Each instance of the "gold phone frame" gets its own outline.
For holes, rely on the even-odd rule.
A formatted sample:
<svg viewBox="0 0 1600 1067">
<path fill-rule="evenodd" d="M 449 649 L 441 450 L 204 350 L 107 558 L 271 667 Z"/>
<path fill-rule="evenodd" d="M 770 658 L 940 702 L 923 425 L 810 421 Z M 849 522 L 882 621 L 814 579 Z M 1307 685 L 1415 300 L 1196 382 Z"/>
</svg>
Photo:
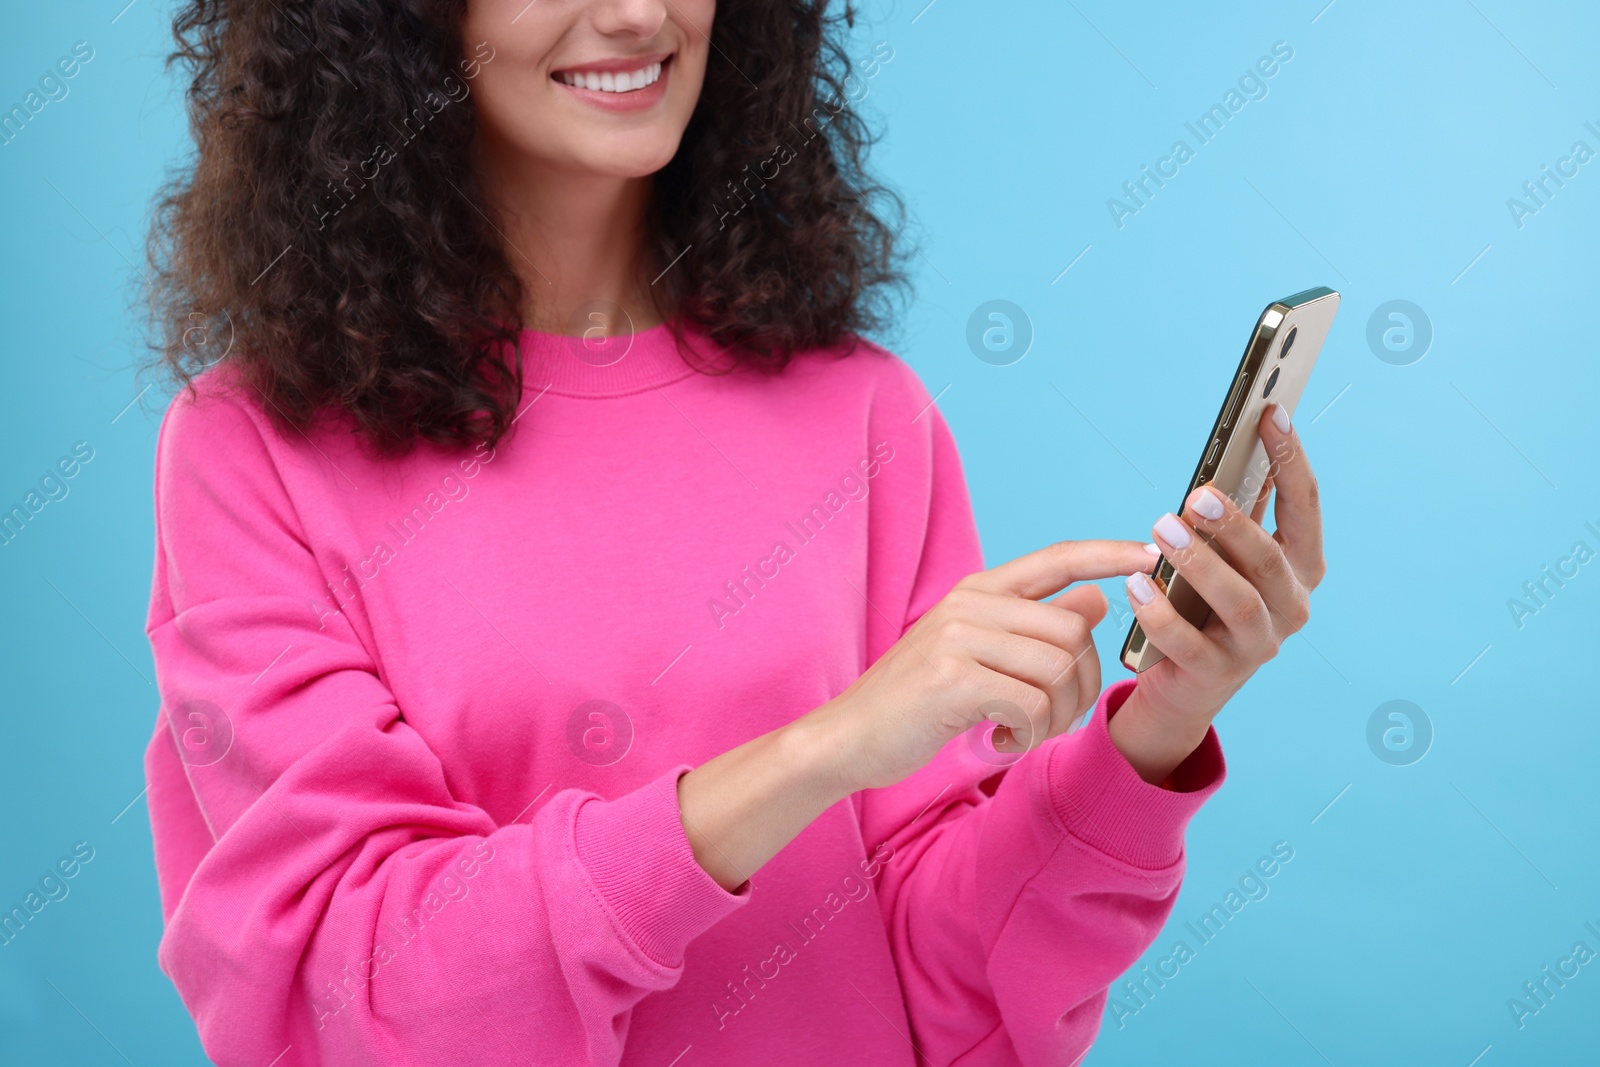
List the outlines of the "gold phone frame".
<svg viewBox="0 0 1600 1067">
<path fill-rule="evenodd" d="M 1270 464 L 1257 430 L 1262 413 L 1268 404 L 1279 403 L 1292 415 L 1339 307 L 1340 294 L 1328 287 L 1316 287 L 1270 303 L 1261 314 L 1231 382 L 1183 499 L 1207 481 L 1229 495 L 1240 508 L 1249 514 L 1270 472 Z M 1197 627 L 1203 627 L 1211 614 L 1209 606 L 1163 555 L 1157 562 L 1152 578 L 1181 616 Z M 1141 673 L 1165 658 L 1134 620 L 1123 646 L 1121 659 L 1125 667 Z M 1264 395 L 1261 383 L 1276 374 L 1270 397 Z M 1287 359 L 1278 339 L 1291 337 Z"/>
</svg>

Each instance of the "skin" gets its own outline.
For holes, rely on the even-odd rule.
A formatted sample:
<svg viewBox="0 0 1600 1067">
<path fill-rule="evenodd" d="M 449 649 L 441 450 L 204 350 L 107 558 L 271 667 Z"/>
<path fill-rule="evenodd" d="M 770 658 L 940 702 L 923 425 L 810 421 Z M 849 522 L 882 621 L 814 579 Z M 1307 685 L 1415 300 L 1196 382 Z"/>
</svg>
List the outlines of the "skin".
<svg viewBox="0 0 1600 1067">
<path fill-rule="evenodd" d="M 1166 659 L 1146 672 L 1109 725 L 1110 739 L 1144 781 L 1158 786 L 1198 747 L 1223 704 L 1307 622 L 1309 593 L 1323 578 L 1321 516 L 1315 478 L 1293 429 L 1280 430 L 1267 410 L 1259 427 L 1273 470 L 1250 516 L 1219 493 L 1224 514 L 1208 520 L 1195 507 L 1206 487 L 1192 493 L 1180 518 L 1192 541 L 1182 549 L 1155 533 L 1157 545 L 1215 610 L 1201 629 L 1181 619 L 1158 589 L 1147 604 L 1132 594 L 1156 559 L 1139 541 L 1061 542 L 964 578 L 841 695 L 785 725 L 715 757 L 679 778 L 678 798 L 685 831 L 699 864 L 725 889 L 736 890 L 823 811 L 861 789 L 893 785 L 927 763 L 949 740 L 983 720 L 980 706 L 994 708 L 996 748 L 1012 754 L 1031 750 L 1068 730 L 1097 701 L 1102 679 L 1091 632 L 1109 607 L 1098 586 L 1073 584 L 1127 574 L 1130 606 Z M 665 265 L 646 262 L 641 248 L 652 177 L 675 153 L 701 90 L 715 3 L 710 0 L 470 0 L 462 31 L 468 49 L 485 39 L 497 50 L 473 84 L 480 129 L 473 159 L 513 264 L 528 285 L 525 321 L 536 330 L 576 334 L 593 324 L 573 316 L 586 303 L 604 300 L 623 308 L 629 323 L 608 323 L 609 333 L 655 325 L 648 280 Z M 622 115 L 587 104 L 554 81 L 552 73 L 607 59 L 639 57 L 671 51 L 671 79 L 660 102 Z M 1274 501 L 1275 533 L 1259 525 L 1270 499 Z"/>
<path fill-rule="evenodd" d="M 525 282 L 524 324 L 551 333 L 581 334 L 595 323 L 575 315 L 584 305 L 601 300 L 624 310 L 622 321 L 601 322 L 611 334 L 646 329 L 660 321 L 648 294 L 650 281 L 665 265 L 645 261 L 640 244 L 654 174 L 673 158 L 700 95 L 715 4 L 710 0 L 610 0 L 469 0 L 462 24 L 462 40 L 469 55 L 478 41 L 489 41 L 495 54 L 471 83 L 479 130 L 472 157 L 497 227 L 506 238 L 508 258 Z M 604 60 L 646 56 L 671 52 L 665 97 L 655 106 L 637 113 L 611 113 L 586 103 L 551 77 L 556 72 Z"/>
</svg>

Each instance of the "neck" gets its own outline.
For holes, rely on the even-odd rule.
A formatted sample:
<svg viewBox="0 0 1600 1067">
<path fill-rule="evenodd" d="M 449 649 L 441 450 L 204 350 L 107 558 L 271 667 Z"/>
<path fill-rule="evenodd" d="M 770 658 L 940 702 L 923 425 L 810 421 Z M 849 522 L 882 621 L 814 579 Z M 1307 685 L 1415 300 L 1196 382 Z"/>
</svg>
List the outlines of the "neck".
<svg viewBox="0 0 1600 1067">
<path fill-rule="evenodd" d="M 557 169 L 514 152 L 485 149 L 479 154 L 482 183 L 497 226 L 507 241 L 507 257 L 524 283 L 523 321 L 526 327 L 556 334 L 580 334 L 598 324 L 609 334 L 648 329 L 661 321 L 651 300 L 643 255 L 652 181 L 649 177 L 615 177 Z M 596 303 L 615 306 L 589 315 Z M 615 307 L 626 313 L 627 320 L 616 322 Z"/>
</svg>

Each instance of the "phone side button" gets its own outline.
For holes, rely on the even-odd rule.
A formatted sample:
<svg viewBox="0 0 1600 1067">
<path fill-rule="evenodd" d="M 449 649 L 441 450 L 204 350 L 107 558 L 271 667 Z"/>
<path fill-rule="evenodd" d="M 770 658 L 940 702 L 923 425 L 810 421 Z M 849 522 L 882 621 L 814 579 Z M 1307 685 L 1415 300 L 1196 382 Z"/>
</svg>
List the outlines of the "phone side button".
<svg viewBox="0 0 1600 1067">
<path fill-rule="evenodd" d="M 1222 423 L 1223 427 L 1227 428 L 1231 426 L 1238 402 L 1244 391 L 1249 378 L 1249 372 L 1240 375 L 1233 388 L 1226 403 Z"/>
<path fill-rule="evenodd" d="M 1217 458 L 1221 444 L 1221 440 L 1216 440 L 1212 444 L 1206 455 L 1203 465 L 1207 469 L 1208 473 Z"/>
</svg>

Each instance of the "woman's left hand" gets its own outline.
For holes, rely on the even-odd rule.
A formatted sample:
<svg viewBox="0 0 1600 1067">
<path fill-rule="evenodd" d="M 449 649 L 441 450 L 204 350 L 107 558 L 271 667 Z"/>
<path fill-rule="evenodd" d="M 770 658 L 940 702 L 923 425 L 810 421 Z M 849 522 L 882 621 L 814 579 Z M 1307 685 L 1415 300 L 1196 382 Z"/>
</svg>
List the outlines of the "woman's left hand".
<svg viewBox="0 0 1600 1067">
<path fill-rule="evenodd" d="M 1181 518 L 1168 513 L 1154 524 L 1155 539 L 1165 556 L 1212 608 L 1211 618 L 1200 629 L 1183 619 L 1157 586 L 1143 573 L 1128 577 L 1129 601 L 1148 638 L 1167 657 L 1140 675 L 1135 689 L 1109 723 L 1112 740 L 1146 781 L 1159 783 L 1202 741 L 1211 722 L 1228 699 L 1308 621 L 1310 592 L 1324 577 L 1320 502 L 1316 481 L 1298 437 L 1279 405 L 1263 412 L 1259 434 L 1271 460 L 1271 472 L 1250 515 L 1242 512 L 1226 494 L 1207 485 L 1190 493 Z M 1275 532 L 1269 535 L 1258 522 L 1275 487 Z M 1210 545 L 1196 530 L 1215 540 Z"/>
</svg>

